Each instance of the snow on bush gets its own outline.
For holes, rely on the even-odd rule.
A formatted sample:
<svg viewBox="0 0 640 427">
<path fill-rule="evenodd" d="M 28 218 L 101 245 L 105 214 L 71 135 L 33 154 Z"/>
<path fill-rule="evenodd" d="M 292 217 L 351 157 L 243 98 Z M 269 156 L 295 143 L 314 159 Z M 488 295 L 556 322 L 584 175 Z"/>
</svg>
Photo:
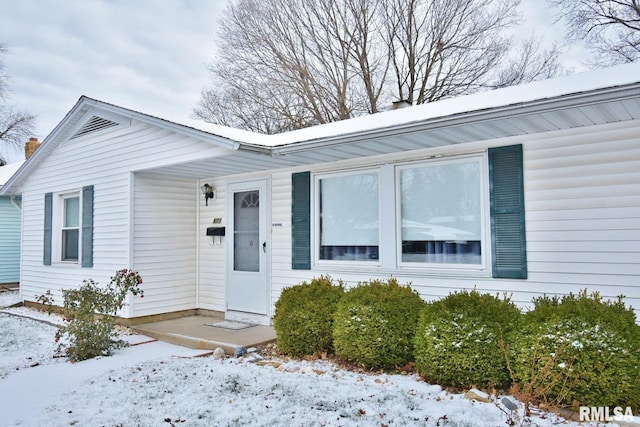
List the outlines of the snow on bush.
<svg viewBox="0 0 640 427">
<path fill-rule="evenodd" d="M 505 344 L 510 333 L 517 329 L 522 315 L 520 311 L 506 296 L 502 298 L 488 294 L 481 294 L 475 290 L 457 292 L 426 306 L 422 311 L 416 334 L 415 347 L 416 370 L 430 381 L 434 381 L 447 386 L 464 387 L 477 386 L 483 388 L 491 387 L 506 388 L 510 385 L 510 376 L 507 367 Z"/>
<path fill-rule="evenodd" d="M 626 308 L 621 297 L 616 302 L 604 301 L 597 292 L 587 296 L 586 290 L 576 295 L 570 294 L 561 298 L 545 296 L 534 300 L 535 309 L 525 314 L 524 325 L 514 343 L 514 354 L 513 369 L 517 387 L 523 399 L 546 402 L 564 407 L 593 406 L 630 406 L 636 412 L 640 407 L 640 329 L 632 309 Z"/>
<path fill-rule="evenodd" d="M 413 341 L 420 312 L 425 303 L 417 293 L 408 286 L 400 286 L 396 279 L 392 278 L 385 282 L 375 280 L 363 283 L 347 291 L 339 302 L 335 313 L 333 335 L 336 355 L 372 369 L 401 367 L 413 360 Z"/>
</svg>

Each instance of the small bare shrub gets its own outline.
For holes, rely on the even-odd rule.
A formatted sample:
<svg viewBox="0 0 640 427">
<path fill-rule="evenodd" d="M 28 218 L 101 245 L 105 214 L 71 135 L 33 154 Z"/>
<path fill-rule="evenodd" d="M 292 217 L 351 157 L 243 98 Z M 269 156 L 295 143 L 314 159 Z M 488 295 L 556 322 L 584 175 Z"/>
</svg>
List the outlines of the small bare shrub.
<svg viewBox="0 0 640 427">
<path fill-rule="evenodd" d="M 103 355 L 110 355 L 114 349 L 124 346 L 124 341 L 114 339 L 115 317 L 124 305 L 125 298 L 129 293 L 143 297 L 143 292 L 138 286 L 143 283 L 139 273 L 125 269 L 116 272 L 109 284 L 103 287 L 91 279 L 86 279 L 78 289 L 63 290 L 64 304 L 62 308 L 62 313 L 68 323 L 56 333 L 56 342 L 64 338 L 67 344 L 60 344 L 60 351 L 65 353 L 73 361 L 80 361 Z M 37 299 L 48 305 L 54 304 L 50 291 Z"/>
</svg>

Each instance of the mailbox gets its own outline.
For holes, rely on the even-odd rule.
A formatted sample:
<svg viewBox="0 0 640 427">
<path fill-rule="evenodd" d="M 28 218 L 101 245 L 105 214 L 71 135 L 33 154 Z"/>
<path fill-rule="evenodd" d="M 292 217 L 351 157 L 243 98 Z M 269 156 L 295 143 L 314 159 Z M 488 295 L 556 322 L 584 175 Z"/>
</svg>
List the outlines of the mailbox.
<svg viewBox="0 0 640 427">
<path fill-rule="evenodd" d="M 207 230 L 206 235 L 209 236 L 225 236 L 225 232 L 226 228 L 223 226 L 218 226 L 216 227 L 208 227 Z"/>
</svg>

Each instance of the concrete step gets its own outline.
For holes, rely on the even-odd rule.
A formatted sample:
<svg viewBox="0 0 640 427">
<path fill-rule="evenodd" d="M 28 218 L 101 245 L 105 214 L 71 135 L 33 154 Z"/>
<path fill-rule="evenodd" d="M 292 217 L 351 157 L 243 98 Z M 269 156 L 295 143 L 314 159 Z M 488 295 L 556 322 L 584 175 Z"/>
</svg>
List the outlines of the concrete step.
<svg viewBox="0 0 640 427">
<path fill-rule="evenodd" d="M 208 326 L 212 321 L 211 317 L 199 316 L 189 316 L 183 318 L 168 320 L 137 325 L 130 327 L 139 333 L 159 340 L 178 345 L 195 349 L 212 350 L 219 347 L 224 349 L 226 354 L 233 355 L 242 347 L 248 348 L 275 341 L 276 337 L 274 329 L 270 326 L 253 326 L 238 330 L 223 329 L 218 327 Z"/>
</svg>

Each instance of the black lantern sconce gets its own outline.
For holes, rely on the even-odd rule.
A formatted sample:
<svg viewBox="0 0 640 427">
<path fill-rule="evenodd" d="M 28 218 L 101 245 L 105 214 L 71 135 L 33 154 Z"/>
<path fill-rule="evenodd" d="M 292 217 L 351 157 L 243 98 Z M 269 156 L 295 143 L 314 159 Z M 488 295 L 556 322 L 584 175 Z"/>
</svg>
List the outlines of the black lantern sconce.
<svg viewBox="0 0 640 427">
<path fill-rule="evenodd" d="M 205 184 L 201 186 L 201 190 L 204 196 L 206 206 L 208 206 L 208 199 L 212 199 L 215 197 L 214 188 L 206 182 Z"/>
</svg>

